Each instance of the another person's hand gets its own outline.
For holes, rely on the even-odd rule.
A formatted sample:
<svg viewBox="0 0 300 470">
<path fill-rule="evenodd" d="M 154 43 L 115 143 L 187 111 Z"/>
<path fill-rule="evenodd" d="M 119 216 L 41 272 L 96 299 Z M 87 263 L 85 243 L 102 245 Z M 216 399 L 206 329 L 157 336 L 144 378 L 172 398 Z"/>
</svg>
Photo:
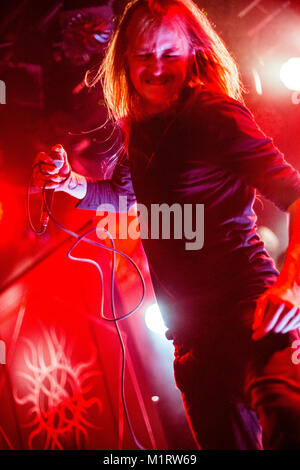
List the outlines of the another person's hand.
<svg viewBox="0 0 300 470">
<path fill-rule="evenodd" d="M 278 280 L 258 299 L 254 319 L 252 340 L 258 340 L 270 332 L 283 334 L 298 328 L 300 327 L 300 286 L 295 283 L 292 284 L 286 280 L 282 282 L 279 275 Z"/>
<path fill-rule="evenodd" d="M 48 189 L 53 189 L 57 191 L 64 190 L 66 181 L 71 175 L 71 167 L 68 161 L 67 154 L 63 147 L 59 144 L 51 148 L 50 153 L 39 152 L 35 158 L 33 176 L 33 185 L 41 189 L 45 188 Z"/>
</svg>

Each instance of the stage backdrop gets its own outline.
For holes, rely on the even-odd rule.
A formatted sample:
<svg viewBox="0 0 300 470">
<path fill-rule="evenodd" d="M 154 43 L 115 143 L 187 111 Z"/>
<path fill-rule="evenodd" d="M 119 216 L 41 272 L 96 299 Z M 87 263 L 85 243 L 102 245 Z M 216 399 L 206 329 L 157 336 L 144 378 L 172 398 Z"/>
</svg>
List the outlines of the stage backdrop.
<svg viewBox="0 0 300 470">
<path fill-rule="evenodd" d="M 0 387 L 0 449 L 135 449 L 136 445 L 129 431 L 122 403 L 121 390 L 121 373 L 122 359 L 121 348 L 114 323 L 101 320 L 101 296 L 104 296 L 104 314 L 111 318 L 110 284 L 111 280 L 111 253 L 87 244 L 82 244 L 75 248 L 73 255 L 92 259 L 98 262 L 103 269 L 104 287 L 102 291 L 98 271 L 94 266 L 84 263 L 77 263 L 67 258 L 67 252 L 75 241 L 67 237 L 60 245 L 2 293 L 0 299 L 0 336 L 1 344 Z M 119 323 L 126 351 L 125 393 L 129 416 L 137 439 L 147 449 L 195 448 L 187 425 L 179 393 L 174 384 L 169 345 L 166 340 L 149 331 L 144 322 L 145 309 L 155 301 L 146 261 L 140 240 L 118 240 L 115 247 L 133 257 L 141 270 L 146 282 L 146 295 L 144 303 L 132 317 Z M 141 283 L 132 265 L 124 258 L 117 256 L 116 263 L 115 296 L 116 314 L 120 316 L 133 309 L 141 299 L 142 291 Z M 89 236 L 99 242 L 97 235 Z M 110 241 L 102 241 L 109 247 Z"/>
</svg>

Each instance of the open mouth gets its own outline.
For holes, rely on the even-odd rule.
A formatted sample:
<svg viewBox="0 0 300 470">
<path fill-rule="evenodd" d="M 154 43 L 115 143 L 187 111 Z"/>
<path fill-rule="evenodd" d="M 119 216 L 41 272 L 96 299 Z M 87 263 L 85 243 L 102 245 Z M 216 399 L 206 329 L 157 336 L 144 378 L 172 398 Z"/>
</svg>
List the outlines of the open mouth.
<svg viewBox="0 0 300 470">
<path fill-rule="evenodd" d="M 167 79 L 147 79 L 145 80 L 146 84 L 154 86 L 163 86 L 167 84 L 169 80 Z"/>
</svg>

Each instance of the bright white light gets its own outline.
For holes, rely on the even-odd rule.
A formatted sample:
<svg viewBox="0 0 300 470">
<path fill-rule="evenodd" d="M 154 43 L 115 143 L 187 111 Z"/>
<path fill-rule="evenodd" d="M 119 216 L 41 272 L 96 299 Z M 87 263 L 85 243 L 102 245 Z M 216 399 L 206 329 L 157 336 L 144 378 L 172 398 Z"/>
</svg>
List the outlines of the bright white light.
<svg viewBox="0 0 300 470">
<path fill-rule="evenodd" d="M 159 396 L 152 396 L 151 400 L 153 401 L 151 402 L 158 403 L 159 401 Z"/>
<path fill-rule="evenodd" d="M 255 86 L 257 94 L 262 95 L 262 86 L 260 77 L 256 69 L 253 68 L 252 70 L 255 84 Z"/>
<path fill-rule="evenodd" d="M 167 329 L 165 325 L 159 308 L 157 304 L 154 304 L 149 306 L 146 310 L 145 315 L 145 322 L 148 328 L 152 331 L 159 334 L 164 335 L 164 334 Z"/>
<path fill-rule="evenodd" d="M 286 87 L 287 88 L 294 91 L 300 91 L 300 58 L 295 57 L 290 59 L 282 65 L 280 72 L 280 78 L 283 83 Z"/>
</svg>

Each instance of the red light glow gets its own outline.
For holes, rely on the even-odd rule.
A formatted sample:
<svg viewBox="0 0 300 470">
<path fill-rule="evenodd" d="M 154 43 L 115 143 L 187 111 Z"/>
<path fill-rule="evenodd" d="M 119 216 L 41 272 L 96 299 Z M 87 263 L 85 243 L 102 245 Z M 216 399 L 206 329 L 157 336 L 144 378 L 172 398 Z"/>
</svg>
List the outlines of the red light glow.
<svg viewBox="0 0 300 470">
<path fill-rule="evenodd" d="M 71 356 L 70 351 L 65 351 L 66 341 L 63 335 L 59 340 L 54 330 L 50 332 L 43 330 L 44 341 L 36 346 L 32 341 L 25 339 L 27 347 L 24 348 L 24 363 L 27 367 L 27 371 L 21 371 L 17 374 L 22 380 L 22 387 L 27 387 L 27 392 L 21 398 L 15 389 L 14 394 L 16 402 L 20 405 L 27 406 L 31 419 L 25 427 L 33 427 L 28 440 L 28 447 L 32 450 L 36 447 L 34 441 L 36 437 L 43 438 L 43 450 L 64 449 L 66 440 L 75 448 L 80 449 L 82 445 L 82 438 L 88 439 L 86 428 L 99 428 L 87 420 L 85 415 L 94 404 L 100 414 L 102 410 L 102 404 L 99 398 L 93 397 L 88 399 L 84 396 L 93 388 L 85 382 L 99 373 L 91 368 L 95 361 L 94 356 L 86 363 L 81 362 L 74 366 L 71 362 Z"/>
</svg>

